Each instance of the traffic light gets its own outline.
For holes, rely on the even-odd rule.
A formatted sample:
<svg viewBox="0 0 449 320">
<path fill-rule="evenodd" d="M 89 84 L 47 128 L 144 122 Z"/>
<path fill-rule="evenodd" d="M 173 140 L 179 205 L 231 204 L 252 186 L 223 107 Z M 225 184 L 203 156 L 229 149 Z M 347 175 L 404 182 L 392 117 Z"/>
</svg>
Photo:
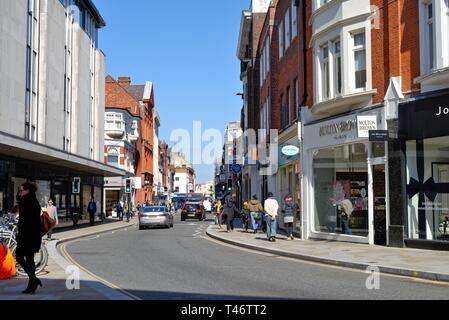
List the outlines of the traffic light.
<svg viewBox="0 0 449 320">
<path fill-rule="evenodd" d="M 129 177 L 127 180 L 126 178 L 125 193 L 131 193 L 131 180 Z"/>
<path fill-rule="evenodd" d="M 72 188 L 72 194 L 79 194 L 80 192 L 80 186 L 81 178 L 77 177 L 75 177 L 74 179 L 73 177 Z"/>
<path fill-rule="evenodd" d="M 228 179 L 228 191 L 232 191 L 232 186 L 233 188 L 232 183 L 232 179 Z"/>
</svg>

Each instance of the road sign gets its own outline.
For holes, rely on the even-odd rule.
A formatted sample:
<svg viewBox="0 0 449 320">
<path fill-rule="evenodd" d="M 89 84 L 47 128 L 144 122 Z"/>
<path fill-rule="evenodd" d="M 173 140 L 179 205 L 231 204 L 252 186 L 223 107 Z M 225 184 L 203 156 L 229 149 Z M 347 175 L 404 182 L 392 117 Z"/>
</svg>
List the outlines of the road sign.
<svg viewBox="0 0 449 320">
<path fill-rule="evenodd" d="M 239 174 L 242 170 L 242 169 L 241 165 L 237 164 L 234 164 L 232 167 L 232 172 L 236 174 Z"/>
</svg>

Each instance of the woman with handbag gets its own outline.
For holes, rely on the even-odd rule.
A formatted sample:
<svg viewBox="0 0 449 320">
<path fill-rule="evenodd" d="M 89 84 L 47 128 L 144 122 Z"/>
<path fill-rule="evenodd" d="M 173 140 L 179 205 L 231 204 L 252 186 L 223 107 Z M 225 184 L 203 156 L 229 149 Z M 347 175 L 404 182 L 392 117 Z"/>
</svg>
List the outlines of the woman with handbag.
<svg viewBox="0 0 449 320">
<path fill-rule="evenodd" d="M 297 209 L 297 207 L 294 201 L 293 200 L 293 196 L 289 195 L 287 195 L 284 199 L 284 203 L 282 211 L 284 215 L 284 224 L 286 228 L 287 234 L 287 240 L 294 240 L 293 234 L 293 230 L 294 216 Z"/>
<path fill-rule="evenodd" d="M 31 183 L 25 183 L 20 186 L 19 193 L 20 197 L 19 206 L 20 217 L 18 223 L 18 230 L 16 256 L 16 260 L 20 264 L 27 274 L 29 278 L 28 287 L 21 293 L 26 294 L 34 294 L 39 286 L 42 286 L 42 282 L 36 277 L 35 268 L 34 256 L 40 249 L 42 240 L 41 207 L 36 197 L 37 186 Z"/>
</svg>

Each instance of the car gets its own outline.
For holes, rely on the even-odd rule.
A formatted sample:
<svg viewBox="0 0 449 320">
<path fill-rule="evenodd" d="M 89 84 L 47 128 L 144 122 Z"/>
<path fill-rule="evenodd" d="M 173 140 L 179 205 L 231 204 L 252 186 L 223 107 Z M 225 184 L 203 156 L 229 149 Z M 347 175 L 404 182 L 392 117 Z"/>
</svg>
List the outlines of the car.
<svg viewBox="0 0 449 320">
<path fill-rule="evenodd" d="M 194 202 L 186 202 L 182 210 L 181 215 L 181 221 L 185 221 L 187 219 L 197 219 L 201 221 L 205 220 L 205 212 L 204 208 L 200 203 Z"/>
<path fill-rule="evenodd" d="M 164 226 L 167 228 L 172 228 L 174 225 L 174 219 L 172 213 L 168 212 L 167 208 L 164 206 L 150 206 L 148 207 L 144 207 L 142 211 L 139 215 L 139 229 L 141 230 L 145 228 L 151 227 Z"/>
</svg>

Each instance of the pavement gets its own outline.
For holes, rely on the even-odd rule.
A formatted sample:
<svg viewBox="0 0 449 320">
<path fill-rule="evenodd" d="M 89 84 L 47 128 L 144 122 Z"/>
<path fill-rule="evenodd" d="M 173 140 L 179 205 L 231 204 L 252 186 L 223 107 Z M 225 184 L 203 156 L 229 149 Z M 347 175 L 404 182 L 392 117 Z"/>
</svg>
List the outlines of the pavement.
<svg viewBox="0 0 449 320">
<path fill-rule="evenodd" d="M 117 230 L 133 227 L 137 220 L 136 218 L 129 223 L 121 221 L 111 221 L 93 226 L 82 226 L 65 230 L 55 230 L 53 237 L 53 241 L 45 241 L 49 255 L 49 261 L 45 270 L 37 276 L 42 280 L 43 287 L 38 289 L 36 295 L 24 295 L 20 292 L 26 288 L 28 280 L 27 278 L 16 277 L 9 280 L 0 280 L 0 300 L 131 300 L 135 298 L 115 287 L 98 279 L 93 275 L 82 269 L 79 270 L 79 289 L 76 288 L 72 290 L 67 288 L 67 283 L 71 288 L 77 282 L 73 281 L 77 273 L 73 267 L 76 266 L 66 255 L 61 254 L 59 247 L 63 248 L 65 243 L 78 239 L 89 237 L 94 237 L 100 234 L 113 232 Z"/>
<path fill-rule="evenodd" d="M 261 233 L 254 234 L 251 229 L 248 233 L 239 228 L 230 233 L 213 225 L 207 229 L 207 235 L 212 238 L 233 245 L 285 257 L 331 265 L 362 270 L 366 270 L 370 267 L 377 267 L 381 273 L 418 278 L 435 281 L 449 282 L 449 252 L 401 248 L 396 248 L 341 242 L 321 240 L 304 240 L 296 239 L 290 242 L 285 235 L 278 235 L 276 242 L 269 242 L 265 234 Z"/>
</svg>

